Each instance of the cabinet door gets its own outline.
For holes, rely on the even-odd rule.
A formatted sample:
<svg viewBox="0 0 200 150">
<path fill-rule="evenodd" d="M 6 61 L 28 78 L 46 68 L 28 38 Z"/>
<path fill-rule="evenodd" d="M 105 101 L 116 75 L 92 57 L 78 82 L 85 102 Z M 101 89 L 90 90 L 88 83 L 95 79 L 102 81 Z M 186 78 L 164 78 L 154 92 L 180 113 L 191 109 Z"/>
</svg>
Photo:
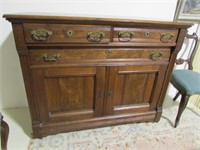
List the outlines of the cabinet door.
<svg viewBox="0 0 200 150">
<path fill-rule="evenodd" d="M 40 119 L 41 122 L 56 121 L 70 121 L 75 120 L 86 119 L 102 115 L 103 105 L 103 97 L 105 81 L 105 67 L 68 67 L 65 68 L 60 68 L 32 69 L 33 81 L 33 87 L 34 85 L 36 99 L 38 104 Z"/>
<path fill-rule="evenodd" d="M 111 67 L 109 69 L 109 75 L 108 84 L 107 97 L 106 102 L 104 106 L 104 114 L 107 115 L 112 115 L 132 113 L 148 112 L 156 109 L 156 106 L 158 101 L 167 67 L 167 65 L 160 66 L 158 65 L 146 65 L 139 66 L 141 65 L 135 66 L 137 65 L 133 66 L 129 66 Z"/>
</svg>

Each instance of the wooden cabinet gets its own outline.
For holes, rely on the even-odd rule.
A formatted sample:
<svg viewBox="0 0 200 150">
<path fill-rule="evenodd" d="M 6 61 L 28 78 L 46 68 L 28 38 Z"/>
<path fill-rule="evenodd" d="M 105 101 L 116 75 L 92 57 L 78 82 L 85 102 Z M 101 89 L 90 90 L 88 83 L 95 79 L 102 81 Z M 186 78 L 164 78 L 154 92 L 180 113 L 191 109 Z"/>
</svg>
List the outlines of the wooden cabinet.
<svg viewBox="0 0 200 150">
<path fill-rule="evenodd" d="M 39 137 L 62 132 L 114 125 L 128 123 L 150 121 L 159 121 L 162 111 L 162 105 L 165 94 L 176 57 L 182 45 L 187 29 L 192 24 L 186 23 L 165 22 L 153 21 L 146 21 L 115 19 L 92 18 L 48 16 L 10 15 L 4 15 L 12 24 L 15 41 L 21 64 L 27 95 L 32 122 L 33 133 L 34 137 Z"/>
</svg>

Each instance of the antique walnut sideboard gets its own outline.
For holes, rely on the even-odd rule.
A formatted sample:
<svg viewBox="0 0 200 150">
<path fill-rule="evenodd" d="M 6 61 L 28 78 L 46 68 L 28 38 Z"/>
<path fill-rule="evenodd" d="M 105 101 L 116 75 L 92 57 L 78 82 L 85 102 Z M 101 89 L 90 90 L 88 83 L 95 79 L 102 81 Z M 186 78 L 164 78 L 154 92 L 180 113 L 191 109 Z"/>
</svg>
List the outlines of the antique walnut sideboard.
<svg viewBox="0 0 200 150">
<path fill-rule="evenodd" d="M 177 54 L 182 46 L 187 30 L 193 24 L 187 23 L 151 21 L 144 21 L 125 19 L 93 18 L 57 16 L 12 15 L 2 16 L 12 23 L 13 30 L 15 41 L 21 64 L 31 117 L 34 137 L 41 137 L 52 134 L 69 131 L 135 122 L 154 121 L 159 121 L 162 111 L 162 105 L 171 74 Z"/>
</svg>

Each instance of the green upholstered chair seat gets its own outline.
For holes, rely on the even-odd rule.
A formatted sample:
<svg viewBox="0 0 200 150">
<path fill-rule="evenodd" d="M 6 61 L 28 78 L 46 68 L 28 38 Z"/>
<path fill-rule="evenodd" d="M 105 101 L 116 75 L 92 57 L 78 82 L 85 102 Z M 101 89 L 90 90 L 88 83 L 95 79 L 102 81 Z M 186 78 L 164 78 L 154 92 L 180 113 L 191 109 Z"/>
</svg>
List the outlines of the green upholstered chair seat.
<svg viewBox="0 0 200 150">
<path fill-rule="evenodd" d="M 183 94 L 191 95 L 195 94 L 199 94 L 200 92 L 200 73 L 194 71 L 188 70 L 174 70 L 172 74 L 171 81 L 171 82 L 173 85 L 175 87 Z"/>
</svg>

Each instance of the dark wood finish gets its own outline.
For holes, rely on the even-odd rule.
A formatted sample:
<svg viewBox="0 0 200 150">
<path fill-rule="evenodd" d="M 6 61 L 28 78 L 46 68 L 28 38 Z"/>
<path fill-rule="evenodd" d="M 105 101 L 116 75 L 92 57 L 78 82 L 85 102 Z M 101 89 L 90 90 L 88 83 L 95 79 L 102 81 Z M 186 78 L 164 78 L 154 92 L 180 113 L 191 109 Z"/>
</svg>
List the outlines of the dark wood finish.
<svg viewBox="0 0 200 150">
<path fill-rule="evenodd" d="M 3 120 L 3 116 L 2 115 L 0 119 L 1 119 L 0 123 L 1 121 L 1 149 L 3 150 L 7 150 L 7 145 L 9 133 L 9 127 L 7 123 Z"/>
<path fill-rule="evenodd" d="M 99 26 L 89 25 L 84 25 L 58 24 L 40 24 L 24 23 L 23 26 L 24 26 L 25 40 L 28 43 L 41 43 L 41 41 L 39 41 L 32 39 L 31 31 L 39 29 L 45 29 L 52 32 L 52 34 L 47 42 L 48 43 L 93 43 L 93 42 L 88 40 L 87 37 L 87 33 L 90 32 L 100 32 L 104 33 L 104 35 L 99 43 L 109 43 L 110 41 L 110 33 L 111 27 L 109 26 L 103 26 L 97 25 Z M 71 37 L 66 34 L 70 31 L 74 33 L 71 33 Z"/>
<path fill-rule="evenodd" d="M 153 65 L 145 65 L 139 66 L 135 65 L 133 66 L 129 66 L 111 67 L 109 71 L 109 74 L 108 93 L 107 99 L 105 105 L 105 111 L 104 111 L 106 115 L 118 115 L 123 114 L 144 112 L 152 110 L 155 110 L 157 101 L 156 100 L 158 99 L 161 89 L 162 84 L 164 79 L 162 75 L 166 73 L 166 68 L 165 66 Z M 165 67 L 164 71 L 161 67 Z"/>
<path fill-rule="evenodd" d="M 160 39 L 160 35 L 166 33 L 170 33 L 174 35 L 174 37 L 168 42 L 173 43 L 175 43 L 177 38 L 178 31 L 177 29 L 171 30 L 158 29 L 140 28 L 121 28 L 117 27 L 115 28 L 114 29 L 114 36 L 113 41 L 116 42 L 120 42 L 123 40 L 120 40 L 119 35 L 118 37 L 119 32 L 130 32 L 134 34 L 132 38 L 130 40 L 128 39 L 124 39 L 125 43 L 127 41 L 136 43 L 143 43 L 147 42 L 152 43 L 162 43 L 162 41 Z"/>
<path fill-rule="evenodd" d="M 34 23 L 58 23 L 69 23 L 92 24 L 99 24 L 104 25 L 109 24 L 107 25 L 114 24 L 117 26 L 127 27 L 132 26 L 140 27 L 147 26 L 170 28 L 178 28 L 176 27 L 184 28 L 186 29 L 192 25 L 191 23 L 175 22 L 160 21 L 156 21 L 136 20 L 131 19 L 111 18 L 103 18 L 83 17 L 66 16 L 48 15 L 50 16 L 44 15 L 39 15 L 31 14 L 33 15 L 27 14 L 7 14 L 3 15 L 3 17 L 12 22 L 18 23 L 27 22 L 33 23 L 33 19 L 34 21 Z"/>
<path fill-rule="evenodd" d="M 144 21 L 124 19 L 86 18 L 79 17 L 49 16 L 9 15 L 3 16 L 12 23 L 18 52 L 20 58 L 32 120 L 33 133 L 34 137 L 40 137 L 61 132 L 85 129 L 126 123 L 150 121 L 159 121 L 162 111 L 162 104 L 174 63 L 178 52 L 182 45 L 186 29 L 192 25 L 188 23 L 165 22 L 155 21 Z"/>
<path fill-rule="evenodd" d="M 188 95 L 182 95 L 181 100 L 179 106 L 178 112 L 175 120 L 175 124 L 174 127 L 176 128 L 178 126 L 180 119 L 181 116 L 183 112 L 186 107 L 190 96 Z"/>
<path fill-rule="evenodd" d="M 124 59 L 132 59 L 133 62 L 143 61 L 148 62 L 154 62 L 154 60 L 152 60 L 152 56 L 156 53 L 161 53 L 162 57 L 161 57 L 156 61 L 164 62 L 168 62 L 170 57 L 171 52 L 169 48 L 151 48 L 147 49 L 143 48 L 133 49 L 128 48 L 118 49 L 111 48 L 103 49 L 85 49 L 82 48 L 78 49 L 63 49 L 65 50 L 54 49 L 52 50 L 48 49 L 30 50 L 30 56 L 31 64 L 37 65 L 41 64 L 45 65 L 54 64 L 63 64 L 76 61 L 85 61 L 83 62 L 90 61 L 95 61 L 100 60 L 98 61 L 108 62 L 112 60 L 117 61 L 115 60 L 121 61 Z M 45 62 L 43 57 L 46 55 L 48 58 L 48 56 L 59 55 L 59 59 L 54 62 Z"/>
<path fill-rule="evenodd" d="M 37 100 L 39 104 L 40 116 L 44 122 L 59 121 L 59 120 L 66 121 L 86 119 L 98 116 L 102 116 L 103 107 L 103 101 L 101 96 L 101 92 L 104 93 L 104 80 L 101 78 L 105 76 L 105 67 L 78 67 L 74 68 L 69 68 L 35 69 L 32 70 L 33 78 L 33 85 L 35 88 Z M 98 92 L 95 90 L 98 89 Z"/>
<path fill-rule="evenodd" d="M 192 53 L 190 55 L 188 59 L 185 59 L 179 58 L 176 60 L 176 64 L 179 65 L 184 64 L 182 63 L 187 63 L 188 65 L 188 70 L 192 70 L 193 68 L 193 64 L 194 58 L 198 48 L 197 49 L 198 39 L 198 35 L 197 37 L 196 33 L 191 34 L 193 35 L 186 34 L 186 36 L 189 40 L 190 39 L 194 40 L 194 45 L 192 49 Z M 178 92 L 177 93 L 173 99 L 175 102 L 180 95 L 181 95 L 181 100 L 179 106 L 178 112 L 176 117 L 174 127 L 176 128 L 178 126 L 181 116 L 187 105 L 189 99 L 191 95 L 190 95 L 186 93 L 184 93 L 178 90 L 178 87 L 174 87 L 177 88 Z"/>
</svg>

